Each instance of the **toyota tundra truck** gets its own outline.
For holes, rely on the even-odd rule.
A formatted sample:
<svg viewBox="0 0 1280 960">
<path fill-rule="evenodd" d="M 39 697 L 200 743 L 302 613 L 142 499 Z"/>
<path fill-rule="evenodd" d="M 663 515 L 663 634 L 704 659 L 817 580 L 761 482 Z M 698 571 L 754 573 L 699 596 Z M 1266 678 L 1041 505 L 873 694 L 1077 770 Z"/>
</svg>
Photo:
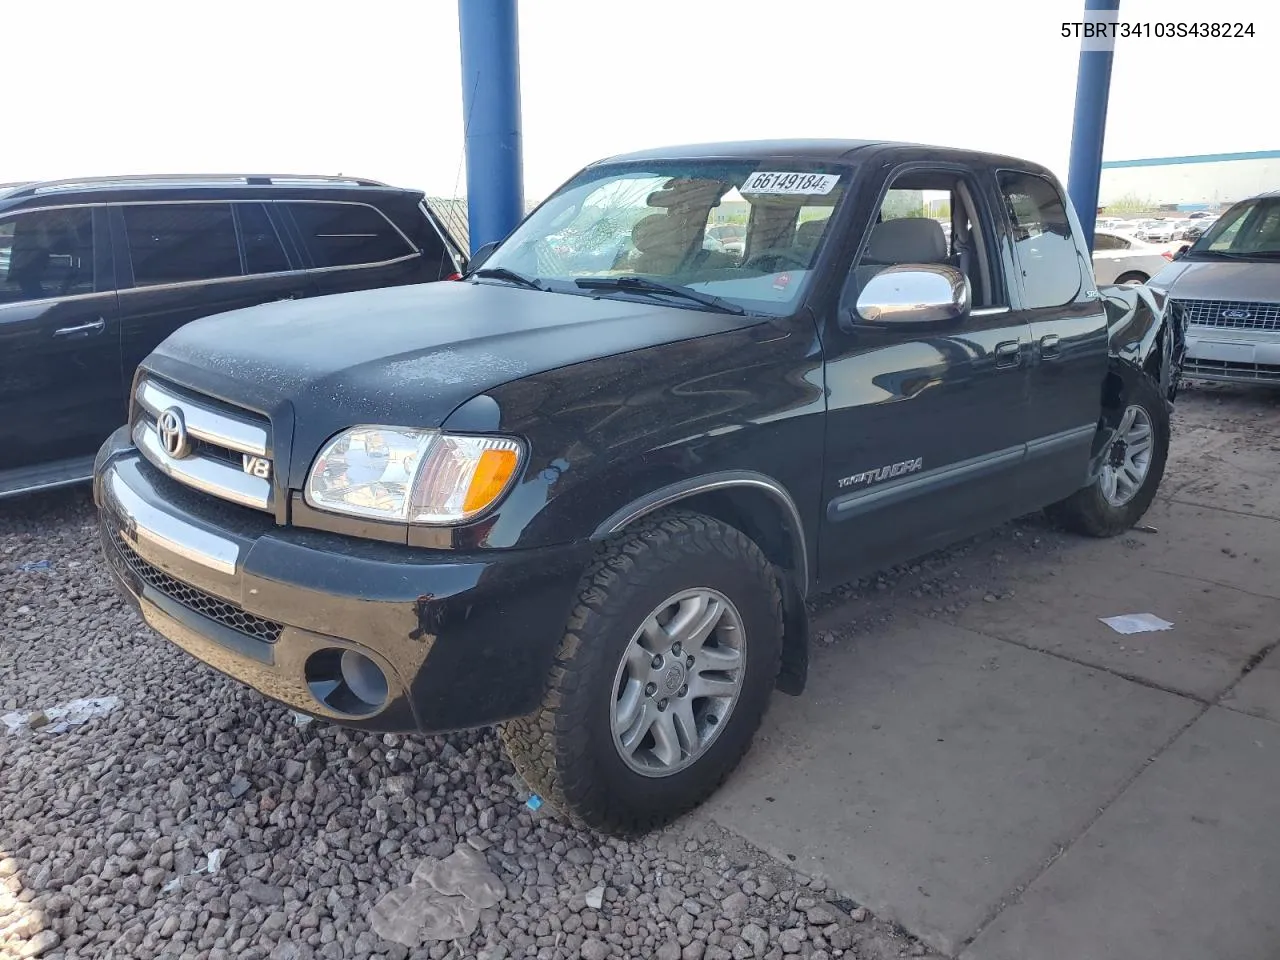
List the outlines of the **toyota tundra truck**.
<svg viewBox="0 0 1280 960">
<path fill-rule="evenodd" d="M 479 249 L 461 282 L 401 286 L 250 307 L 196 321 L 171 334 L 139 367 L 128 421 L 100 448 L 93 475 L 103 546 L 117 583 L 154 630 L 208 665 L 307 715 L 367 731 L 438 732 L 496 724 L 519 774 L 569 819 L 609 835 L 639 835 L 702 803 L 741 761 L 775 690 L 802 696 L 808 667 L 807 596 L 1042 508 L 1064 527 L 1098 538 L 1125 532 L 1147 511 L 1163 474 L 1184 339 L 1158 292 L 1139 286 L 1097 287 L 1075 211 L 1048 169 L 1013 157 L 893 142 L 775 141 L 710 144 L 621 155 L 582 168 L 500 242 Z M 726 223 L 742 233 L 741 250 L 707 240 Z"/>
</svg>

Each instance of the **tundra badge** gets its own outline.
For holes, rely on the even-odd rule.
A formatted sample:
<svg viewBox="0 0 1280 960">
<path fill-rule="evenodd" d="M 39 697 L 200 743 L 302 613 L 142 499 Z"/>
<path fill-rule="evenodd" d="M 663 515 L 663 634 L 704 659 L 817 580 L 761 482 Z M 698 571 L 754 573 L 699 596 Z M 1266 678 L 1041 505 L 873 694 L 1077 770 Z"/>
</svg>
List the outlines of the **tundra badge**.
<svg viewBox="0 0 1280 960">
<path fill-rule="evenodd" d="M 872 470 L 865 471 L 839 480 L 838 485 L 841 489 L 861 484 L 870 484 L 894 477 L 916 472 L 922 468 L 922 456 L 917 458 L 892 464 Z"/>
</svg>

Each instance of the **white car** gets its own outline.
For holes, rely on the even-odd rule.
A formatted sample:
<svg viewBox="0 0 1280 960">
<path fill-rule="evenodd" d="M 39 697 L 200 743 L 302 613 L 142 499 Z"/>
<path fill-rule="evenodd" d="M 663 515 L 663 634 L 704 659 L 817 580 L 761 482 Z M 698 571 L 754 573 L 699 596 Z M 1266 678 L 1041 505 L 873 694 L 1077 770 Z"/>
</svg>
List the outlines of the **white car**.
<svg viewBox="0 0 1280 960">
<path fill-rule="evenodd" d="M 1172 242 L 1175 238 L 1177 221 L 1167 220 L 1147 220 L 1138 233 L 1138 237 L 1152 243 L 1165 243 Z"/>
<path fill-rule="evenodd" d="M 1095 230 L 1093 261 L 1095 280 L 1098 285 L 1119 284 L 1141 284 L 1162 271 L 1173 259 L 1172 253 L 1155 245 L 1111 231 Z"/>
</svg>

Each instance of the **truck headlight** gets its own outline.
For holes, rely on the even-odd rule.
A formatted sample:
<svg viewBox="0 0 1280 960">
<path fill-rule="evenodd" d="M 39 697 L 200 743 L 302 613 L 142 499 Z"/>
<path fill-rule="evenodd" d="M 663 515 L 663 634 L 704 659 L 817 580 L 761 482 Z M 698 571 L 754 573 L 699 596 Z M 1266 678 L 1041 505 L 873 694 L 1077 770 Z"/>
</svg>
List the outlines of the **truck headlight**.
<svg viewBox="0 0 1280 960">
<path fill-rule="evenodd" d="M 518 469 L 524 449 L 520 440 L 506 437 L 452 435 L 437 431 L 378 426 L 359 426 L 345 431 L 328 442 L 314 461 L 306 483 L 305 500 L 315 508 L 359 517 L 423 524 L 455 524 L 473 518 L 497 502 L 507 490 Z"/>
</svg>

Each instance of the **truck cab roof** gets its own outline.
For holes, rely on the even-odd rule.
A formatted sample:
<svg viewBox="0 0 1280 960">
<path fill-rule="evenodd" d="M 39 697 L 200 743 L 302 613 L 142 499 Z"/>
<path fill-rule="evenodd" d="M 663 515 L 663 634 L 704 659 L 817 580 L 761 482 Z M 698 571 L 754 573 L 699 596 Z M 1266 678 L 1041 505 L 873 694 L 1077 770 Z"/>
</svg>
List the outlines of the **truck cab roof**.
<svg viewBox="0 0 1280 960">
<path fill-rule="evenodd" d="M 1046 167 L 1023 159 L 997 153 L 904 141 L 852 139 L 789 138 L 711 142 L 665 146 L 615 155 L 599 160 L 597 164 L 652 160 L 720 158 L 742 160 L 786 157 L 843 162 L 849 162 L 884 153 L 920 153 L 935 159 L 944 159 L 960 163 L 987 166 L 1012 166 L 1042 174 L 1049 174 Z"/>
</svg>

